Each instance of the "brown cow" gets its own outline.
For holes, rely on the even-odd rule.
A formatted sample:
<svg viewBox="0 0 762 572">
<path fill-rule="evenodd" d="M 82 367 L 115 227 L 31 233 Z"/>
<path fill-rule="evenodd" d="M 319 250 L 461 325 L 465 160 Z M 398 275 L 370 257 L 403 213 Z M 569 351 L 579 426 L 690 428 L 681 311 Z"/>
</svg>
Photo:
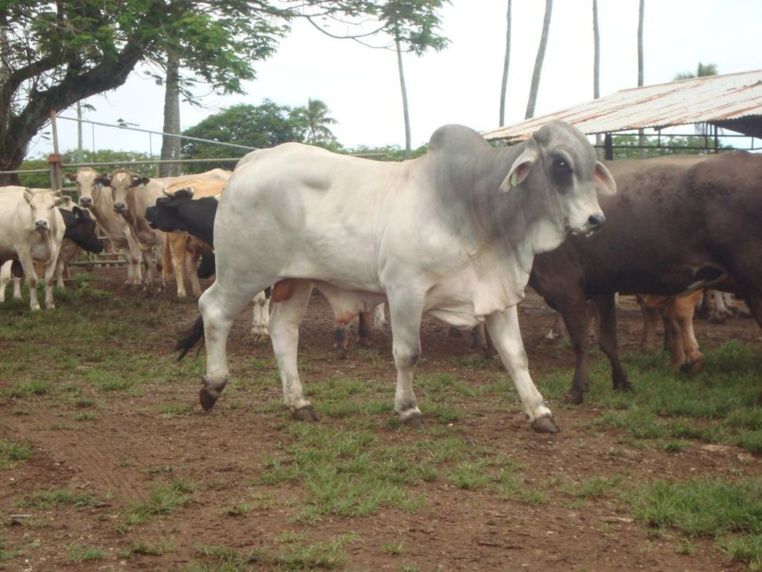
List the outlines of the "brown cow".
<svg viewBox="0 0 762 572">
<path fill-rule="evenodd" d="M 572 236 L 559 249 L 535 257 L 530 283 L 564 318 L 576 356 L 576 364 L 572 387 L 566 398 L 580 404 L 588 382 L 588 315 L 585 309 L 586 300 L 591 299 L 597 307 L 600 318 L 599 344 L 611 362 L 614 388 L 627 389 L 631 387 L 618 357 L 614 293 L 676 295 L 706 286 L 734 292 L 748 304 L 755 319 L 762 324 L 762 156 L 741 152 L 731 152 L 713 156 L 665 157 L 656 159 L 617 161 L 607 164 L 621 191 L 614 196 L 600 198 L 608 222 L 600 233 L 586 240 Z"/>
</svg>

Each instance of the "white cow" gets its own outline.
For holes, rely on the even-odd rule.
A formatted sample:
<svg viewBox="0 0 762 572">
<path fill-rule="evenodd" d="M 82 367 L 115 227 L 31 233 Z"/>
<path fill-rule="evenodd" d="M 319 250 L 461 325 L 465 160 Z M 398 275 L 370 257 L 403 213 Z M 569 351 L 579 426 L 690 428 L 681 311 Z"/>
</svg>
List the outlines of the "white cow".
<svg viewBox="0 0 762 572">
<path fill-rule="evenodd" d="M 6 289 L 9 282 L 13 281 L 13 289 L 12 293 L 13 299 L 18 300 L 22 299 L 21 288 L 21 277 L 12 274 L 12 268 L 13 260 L 7 260 L 0 267 L 0 303 L 5 302 Z"/>
<path fill-rule="evenodd" d="M 32 310 L 40 310 L 37 294 L 38 277 L 34 262 L 40 263 L 44 271 L 45 295 L 45 306 L 49 309 L 54 309 L 53 288 L 54 276 L 65 229 L 63 218 L 57 207 L 65 202 L 65 197 L 48 189 L 32 189 L 16 186 L 10 186 L 0 189 L 0 263 L 12 259 L 19 259 L 30 291 L 30 306 Z"/>
<path fill-rule="evenodd" d="M 377 162 L 292 143 L 250 153 L 239 162 L 220 201 L 214 229 L 218 279 L 199 299 L 201 317 L 177 347 L 184 352 L 205 335 L 208 368 L 200 394 L 201 405 L 208 410 L 214 405 L 229 379 L 225 342 L 235 317 L 255 293 L 274 283 L 269 330 L 283 385 L 284 400 L 296 419 L 317 420 L 311 404 L 305 397 L 297 368 L 298 333 L 314 284 L 328 295 L 340 295 L 353 303 L 356 310 L 369 310 L 382 301 L 388 302 L 397 375 L 394 409 L 405 424 L 420 425 L 422 416 L 412 386 L 414 367 L 421 353 L 419 328 L 424 311 L 452 325 L 467 329 L 485 321 L 494 345 L 512 377 L 533 430 L 557 432 L 550 410 L 531 380 L 519 328 L 516 305 L 523 297 L 535 254 L 557 248 L 570 232 L 590 233 L 605 221 L 595 191 L 614 193 L 617 187 L 605 166 L 596 161 L 593 148 L 580 132 L 564 122 L 549 122 L 524 143 L 508 148 L 492 148 L 479 134 L 463 126 L 447 125 L 433 133 L 426 156 L 403 162 Z"/>
</svg>

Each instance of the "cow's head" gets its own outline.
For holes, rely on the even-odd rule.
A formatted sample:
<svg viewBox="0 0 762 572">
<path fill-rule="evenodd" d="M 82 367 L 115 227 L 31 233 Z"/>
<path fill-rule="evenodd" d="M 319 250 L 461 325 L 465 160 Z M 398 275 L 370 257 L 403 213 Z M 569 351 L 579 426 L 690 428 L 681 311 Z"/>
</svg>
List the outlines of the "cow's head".
<svg viewBox="0 0 762 572">
<path fill-rule="evenodd" d="M 188 202 L 192 200 L 192 192 L 182 189 L 172 194 L 167 194 L 163 197 L 158 198 L 154 206 L 146 208 L 146 218 L 152 228 L 166 232 L 170 232 L 187 229 L 183 219 L 177 215 L 178 209 Z"/>
<path fill-rule="evenodd" d="M 75 183 L 77 190 L 80 205 L 87 208 L 91 207 L 93 203 L 93 196 L 97 188 L 103 185 L 99 180 L 104 175 L 99 175 L 97 171 L 89 167 L 80 168 L 76 173 L 64 173 L 65 180 Z"/>
<path fill-rule="evenodd" d="M 522 151 L 514 161 L 500 187 L 505 193 L 525 182 L 530 185 L 536 200 L 532 201 L 545 216 L 550 216 L 555 224 L 566 232 L 589 234 L 599 229 L 606 219 L 598 202 L 597 192 L 609 196 L 616 192 L 616 183 L 606 167 L 596 159 L 594 148 L 580 131 L 568 124 L 560 121 L 553 121 L 540 128 L 524 144 Z"/>
<path fill-rule="evenodd" d="M 64 216 L 66 227 L 65 238 L 69 238 L 82 248 L 90 252 L 98 253 L 102 252 L 103 248 L 102 242 L 97 235 L 95 221 L 88 210 L 74 205 L 68 212 L 68 216 Z"/>
<path fill-rule="evenodd" d="M 108 185 L 112 188 L 113 204 L 113 208 L 115 212 L 122 215 L 126 215 L 129 213 L 130 193 L 138 186 L 147 184 L 150 179 L 125 169 L 118 169 L 112 172 L 108 180 Z"/>
<path fill-rule="evenodd" d="M 54 227 L 54 222 L 56 214 L 55 208 L 65 203 L 66 199 L 58 192 L 54 192 L 47 189 L 34 189 L 24 188 L 24 198 L 29 208 L 29 216 L 30 230 L 36 231 L 42 233 L 46 233 Z"/>
</svg>

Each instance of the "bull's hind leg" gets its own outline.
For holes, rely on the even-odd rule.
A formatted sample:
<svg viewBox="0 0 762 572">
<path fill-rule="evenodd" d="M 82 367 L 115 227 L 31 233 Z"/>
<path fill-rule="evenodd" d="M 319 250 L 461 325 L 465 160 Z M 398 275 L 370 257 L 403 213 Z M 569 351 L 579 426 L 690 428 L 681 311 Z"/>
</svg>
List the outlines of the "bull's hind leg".
<svg viewBox="0 0 762 572">
<path fill-rule="evenodd" d="M 203 320 L 204 334 L 207 357 L 207 372 L 202 381 L 203 386 L 200 391 L 199 396 L 202 407 L 207 411 L 212 409 L 229 380 L 229 373 L 226 352 L 226 344 L 229 332 L 232 326 L 234 319 L 255 293 L 256 286 L 249 282 L 253 286 L 241 287 L 242 282 L 235 282 L 236 288 L 224 288 L 218 280 L 207 290 L 203 293 L 199 300 L 199 308 Z"/>
<path fill-rule="evenodd" d="M 292 288 L 282 288 L 289 292 L 286 298 L 279 300 L 274 290 L 272 309 L 270 315 L 269 326 L 270 336 L 274 352 L 278 365 L 283 388 L 284 401 L 291 411 L 294 419 L 305 421 L 315 421 L 319 419 L 310 402 L 305 399 L 297 367 L 297 355 L 299 335 L 299 326 L 303 319 L 306 312 L 312 290 L 312 283 L 308 281 L 296 280 L 290 280 Z"/>
<path fill-rule="evenodd" d="M 614 294 L 607 294 L 594 298 L 594 302 L 599 314 L 599 346 L 608 358 L 611 364 L 613 385 L 614 389 L 623 390 L 631 390 L 632 388 L 619 358 L 616 329 L 617 325 L 615 298 Z"/>
<path fill-rule="evenodd" d="M 506 368 L 510 374 L 532 427 L 535 431 L 553 433 L 558 431 L 550 410 L 534 384 L 529 373 L 527 356 L 524 348 L 519 325 L 517 307 L 513 306 L 504 311 L 491 314 L 486 319 L 487 328 L 493 344 Z"/>
<path fill-rule="evenodd" d="M 394 409 L 404 423 L 413 427 L 419 427 L 422 422 L 422 415 L 417 405 L 416 397 L 413 390 L 413 372 L 421 353 L 420 328 L 423 310 L 423 296 L 413 292 L 392 291 L 388 293 L 388 297 L 393 345 L 393 352 L 397 373 L 397 381 L 395 394 Z"/>
</svg>

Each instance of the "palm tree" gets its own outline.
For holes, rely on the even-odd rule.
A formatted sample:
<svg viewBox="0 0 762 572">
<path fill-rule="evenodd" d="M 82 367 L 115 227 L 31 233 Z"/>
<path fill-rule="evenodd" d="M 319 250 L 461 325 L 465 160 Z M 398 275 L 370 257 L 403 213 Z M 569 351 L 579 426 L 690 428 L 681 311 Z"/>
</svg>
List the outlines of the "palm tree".
<svg viewBox="0 0 762 572">
<path fill-rule="evenodd" d="M 552 10 L 553 0 L 546 0 L 546 4 L 540 43 L 537 54 L 532 79 L 528 103 L 525 118 L 529 118 L 533 117 L 538 92 L 544 57 L 548 36 Z"/>
<path fill-rule="evenodd" d="M 511 16 L 512 0 L 508 0 L 507 7 L 507 16 L 506 43 L 502 79 L 500 101 L 499 126 L 503 126 L 505 122 L 505 105 L 510 55 L 511 33 Z"/>
<path fill-rule="evenodd" d="M 638 33 L 637 41 L 638 61 L 638 87 L 642 86 L 644 81 L 644 75 L 643 70 L 644 66 L 643 45 L 643 33 L 644 11 L 644 0 L 639 0 Z M 640 157 L 645 159 L 645 138 L 643 129 L 638 129 L 638 138 L 640 150 Z"/>
<path fill-rule="evenodd" d="M 306 132 L 305 141 L 311 144 L 329 143 L 336 140 L 329 126 L 338 123 L 335 119 L 328 116 L 329 110 L 328 106 L 321 100 L 309 98 L 307 106 L 299 111 Z"/>
</svg>

